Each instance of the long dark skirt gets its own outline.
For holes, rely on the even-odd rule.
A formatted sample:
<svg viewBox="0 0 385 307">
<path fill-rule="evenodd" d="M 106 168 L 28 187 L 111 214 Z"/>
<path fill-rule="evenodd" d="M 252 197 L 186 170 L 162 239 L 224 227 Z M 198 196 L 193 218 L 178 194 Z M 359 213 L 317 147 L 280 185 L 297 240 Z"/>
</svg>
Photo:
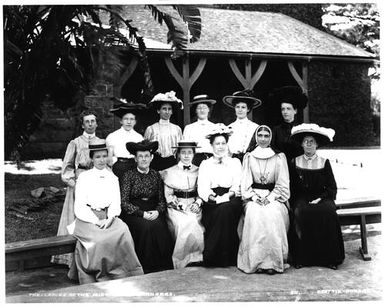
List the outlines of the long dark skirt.
<svg viewBox="0 0 385 307">
<path fill-rule="evenodd" d="M 333 265 L 337 265 L 342 263 L 345 257 L 344 246 L 341 229 L 338 216 L 336 212 L 336 207 L 333 200 L 323 199 L 318 204 L 312 205 L 305 200 L 298 200 L 295 202 L 294 219 L 294 244 L 291 250 L 293 254 L 293 263 L 307 266 L 316 265 L 322 266 Z"/>
<path fill-rule="evenodd" d="M 144 273 L 156 272 L 164 270 L 173 269 L 172 255 L 174 246 L 172 237 L 163 214 L 159 214 L 159 216 L 156 220 L 150 221 L 138 216 L 128 215 L 122 212 L 121 218 L 128 226 L 131 232 L 135 245 L 135 250 L 140 262 L 142 265 Z M 135 202 L 136 205 L 141 202 L 140 208 L 144 211 L 153 209 L 145 209 L 147 201 L 140 200 Z"/>
<path fill-rule="evenodd" d="M 218 267 L 232 266 L 236 265 L 239 243 L 239 238 L 237 232 L 238 222 L 243 210 L 242 205 L 241 197 L 233 197 L 229 202 L 218 204 L 204 203 L 202 211 L 202 223 L 205 228 L 204 239 L 204 246 L 203 257 L 205 266 L 220 266 Z"/>
</svg>

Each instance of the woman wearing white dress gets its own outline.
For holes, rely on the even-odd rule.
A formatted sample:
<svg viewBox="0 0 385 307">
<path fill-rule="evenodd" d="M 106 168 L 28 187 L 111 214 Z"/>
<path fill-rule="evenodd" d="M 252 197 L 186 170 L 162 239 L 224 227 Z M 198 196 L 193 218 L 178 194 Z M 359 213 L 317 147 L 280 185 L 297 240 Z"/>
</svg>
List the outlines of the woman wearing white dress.
<svg viewBox="0 0 385 307">
<path fill-rule="evenodd" d="M 246 154 L 243 161 L 243 167 L 241 183 L 241 191 L 244 202 L 244 216 L 241 217 L 239 225 L 239 232 L 241 240 L 238 253 L 238 260 L 237 264 L 238 268 L 246 273 L 260 273 L 265 272 L 268 274 L 282 273 L 289 265 L 287 264 L 288 248 L 287 232 L 289 228 L 288 201 L 290 196 L 288 167 L 284 153 L 276 153 L 269 146 L 271 141 L 272 133 L 269 127 L 262 125 L 256 131 L 257 147 L 252 151 Z"/>
<path fill-rule="evenodd" d="M 74 209 L 76 220 L 67 227 L 70 234 L 77 238 L 77 242 L 74 254 L 74 260 L 67 275 L 71 279 L 78 280 L 82 284 L 108 280 L 143 274 L 143 270 L 134 249 L 134 242 L 126 224 L 118 218 L 121 211 L 120 204 L 120 192 L 118 179 L 111 171 L 106 168 L 108 155 L 105 140 L 99 140 L 89 145 L 90 154 L 94 167 L 80 174 L 76 185 Z"/>
<path fill-rule="evenodd" d="M 178 164 L 162 172 L 162 176 L 164 183 L 165 196 L 167 204 L 168 225 L 174 238 L 175 242 L 172 258 L 175 269 L 182 268 L 191 263 L 195 263 L 203 261 L 203 253 L 204 242 L 203 237 L 204 229 L 200 222 L 202 215 L 201 210 L 202 200 L 198 197 L 197 190 L 198 167 L 192 164 L 197 143 L 189 141 L 180 141 L 176 147 L 179 160 Z"/>
</svg>

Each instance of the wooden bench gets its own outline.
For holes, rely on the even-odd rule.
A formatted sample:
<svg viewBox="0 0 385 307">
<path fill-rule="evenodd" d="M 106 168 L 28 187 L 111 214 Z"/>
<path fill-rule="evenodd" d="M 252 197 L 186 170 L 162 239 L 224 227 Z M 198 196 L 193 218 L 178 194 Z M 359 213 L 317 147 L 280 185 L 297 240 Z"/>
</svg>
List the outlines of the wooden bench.
<svg viewBox="0 0 385 307">
<path fill-rule="evenodd" d="M 8 243 L 5 245 L 5 249 L 6 271 L 19 270 L 24 270 L 25 268 L 29 268 L 49 265 L 50 261 L 51 255 L 57 255 L 74 252 L 77 240 L 73 236 L 69 235 L 63 236 L 55 236 L 53 237 Z"/>
<path fill-rule="evenodd" d="M 340 225 L 360 225 L 361 245 L 360 249 L 359 249 L 362 256 L 365 261 L 372 260 L 368 253 L 367 236 L 366 223 L 381 223 L 381 209 L 380 205 L 367 207 L 355 207 L 352 202 L 352 206 L 347 208 L 337 210 L 337 213 L 340 219 Z M 379 199 L 378 202 L 380 204 Z"/>
<path fill-rule="evenodd" d="M 51 256 L 74 252 L 77 239 L 70 235 L 58 236 L 32 240 L 7 243 L 5 246 L 6 271 L 21 270 L 28 268 L 47 266 L 51 265 L 50 260 Z M 336 201 L 337 211 L 340 218 L 341 225 L 360 225 L 361 235 L 361 241 L 362 245 L 360 251 L 364 260 L 370 260 L 368 253 L 366 223 L 377 223 L 381 222 L 381 201 L 377 199 L 355 199 L 357 200 Z"/>
</svg>

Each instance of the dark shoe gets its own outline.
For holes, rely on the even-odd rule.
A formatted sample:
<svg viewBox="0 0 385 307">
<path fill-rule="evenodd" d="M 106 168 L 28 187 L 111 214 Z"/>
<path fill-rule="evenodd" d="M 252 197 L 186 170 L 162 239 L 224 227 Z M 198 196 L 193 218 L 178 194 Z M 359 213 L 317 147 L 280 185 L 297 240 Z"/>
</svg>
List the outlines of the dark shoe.
<svg viewBox="0 0 385 307">
<path fill-rule="evenodd" d="M 332 265 L 328 265 L 328 268 L 335 270 L 337 270 L 337 265 L 331 264 Z"/>
<path fill-rule="evenodd" d="M 258 268 L 255 273 L 259 274 L 263 273 L 263 269 L 259 268 Z"/>
<path fill-rule="evenodd" d="M 267 269 L 266 272 L 268 275 L 273 275 L 277 272 L 275 270 L 271 269 Z"/>
</svg>

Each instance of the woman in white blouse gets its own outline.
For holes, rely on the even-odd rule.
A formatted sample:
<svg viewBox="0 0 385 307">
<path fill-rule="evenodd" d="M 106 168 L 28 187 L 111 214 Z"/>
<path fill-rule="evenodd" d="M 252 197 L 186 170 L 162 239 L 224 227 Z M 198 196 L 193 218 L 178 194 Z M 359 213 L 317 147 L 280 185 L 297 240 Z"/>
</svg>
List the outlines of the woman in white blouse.
<svg viewBox="0 0 385 307">
<path fill-rule="evenodd" d="M 223 124 L 217 124 L 208 137 L 212 146 L 214 156 L 202 162 L 200 166 L 198 178 L 198 195 L 204 200 L 202 211 L 202 223 L 205 228 L 203 260 L 205 266 L 232 266 L 236 264 L 239 241 L 237 231 L 237 227 L 242 210 L 242 202 L 240 196 L 240 186 L 241 164 L 238 159 L 229 157 L 227 143 L 231 130 Z"/>
<path fill-rule="evenodd" d="M 201 210 L 202 200 L 198 197 L 197 190 L 198 167 L 192 164 L 197 143 L 189 141 L 180 141 L 176 147 L 179 160 L 178 164 L 169 168 L 162 172 L 162 178 L 164 182 L 164 188 L 167 207 L 168 224 L 175 241 L 175 245 L 172 256 L 174 268 L 182 268 L 189 264 L 196 265 L 203 260 L 203 253 L 204 241 L 203 236 L 204 230 L 201 224 Z"/>
<path fill-rule="evenodd" d="M 239 248 L 237 267 L 246 273 L 266 273 L 271 275 L 277 272 L 282 273 L 287 266 L 288 247 L 287 232 L 289 227 L 288 200 L 290 196 L 288 168 L 285 155 L 281 153 L 276 153 L 270 146 L 272 135 L 271 128 L 261 124 L 257 129 L 255 134 L 257 145 L 255 149 L 244 156 L 241 184 L 242 197 L 244 201 L 244 215 L 240 219 L 239 229 L 241 240 Z"/>
<path fill-rule="evenodd" d="M 118 179 L 113 173 L 106 168 L 108 154 L 105 140 L 97 140 L 89 145 L 90 154 L 94 167 L 80 174 L 76 185 L 74 210 L 76 218 L 74 222 L 67 227 L 70 234 L 78 239 L 76 246 L 74 260 L 70 267 L 68 275 L 70 279 L 78 280 L 82 284 L 144 274 L 134 249 L 134 243 L 127 225 L 118 218 L 121 212 L 120 203 L 120 191 Z"/>
</svg>

